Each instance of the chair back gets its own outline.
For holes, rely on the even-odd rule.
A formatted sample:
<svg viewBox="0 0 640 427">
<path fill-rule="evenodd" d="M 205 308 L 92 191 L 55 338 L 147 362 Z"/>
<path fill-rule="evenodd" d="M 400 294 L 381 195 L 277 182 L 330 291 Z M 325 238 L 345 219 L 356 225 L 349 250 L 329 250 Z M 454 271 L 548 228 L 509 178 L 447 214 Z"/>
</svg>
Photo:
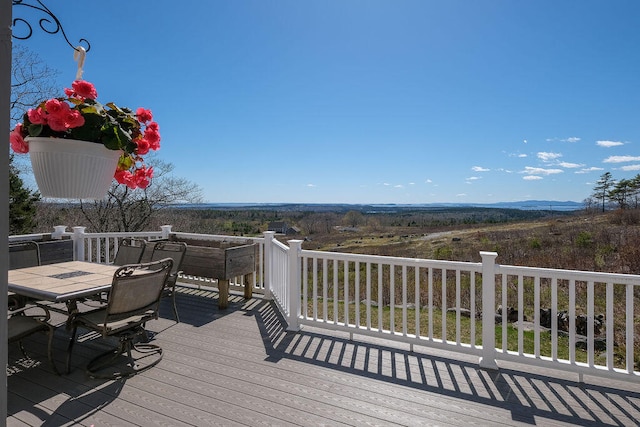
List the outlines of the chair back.
<svg viewBox="0 0 640 427">
<path fill-rule="evenodd" d="M 27 242 L 14 243 L 9 245 L 9 269 L 16 269 L 36 266 L 40 265 L 40 253 L 38 244 L 34 241 L 25 241 Z"/>
<path fill-rule="evenodd" d="M 140 263 L 145 247 L 145 242 L 131 238 L 123 238 L 119 245 L 113 264 L 121 266 L 129 264 L 135 264 Z"/>
<path fill-rule="evenodd" d="M 173 263 L 172 259 L 168 258 L 154 262 L 139 264 L 126 265 L 119 268 L 114 274 L 106 310 L 105 324 L 134 316 L 157 317 L 159 302 L 162 292 L 172 267 Z"/>
<path fill-rule="evenodd" d="M 187 249 L 186 243 L 180 242 L 160 241 L 154 244 L 151 256 L 151 261 L 155 261 L 169 257 L 173 260 L 173 266 L 171 272 L 171 276 L 177 276 L 179 271 Z"/>
</svg>

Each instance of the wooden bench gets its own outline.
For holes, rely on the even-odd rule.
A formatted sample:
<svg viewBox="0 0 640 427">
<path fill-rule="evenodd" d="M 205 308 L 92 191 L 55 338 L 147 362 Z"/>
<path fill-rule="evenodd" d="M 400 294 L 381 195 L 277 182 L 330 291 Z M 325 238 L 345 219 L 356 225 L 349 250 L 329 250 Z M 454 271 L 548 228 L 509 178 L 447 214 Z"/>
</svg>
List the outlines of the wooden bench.
<svg viewBox="0 0 640 427">
<path fill-rule="evenodd" d="M 184 275 L 214 279 L 218 281 L 219 299 L 218 303 L 220 310 L 228 307 L 229 287 L 229 280 L 235 277 L 247 275 L 256 271 L 256 244 L 242 244 L 227 242 L 182 238 L 178 238 L 171 233 L 169 240 L 187 243 L 187 249 L 180 269 Z M 252 285 L 244 283 L 244 298 L 252 298 Z"/>
</svg>

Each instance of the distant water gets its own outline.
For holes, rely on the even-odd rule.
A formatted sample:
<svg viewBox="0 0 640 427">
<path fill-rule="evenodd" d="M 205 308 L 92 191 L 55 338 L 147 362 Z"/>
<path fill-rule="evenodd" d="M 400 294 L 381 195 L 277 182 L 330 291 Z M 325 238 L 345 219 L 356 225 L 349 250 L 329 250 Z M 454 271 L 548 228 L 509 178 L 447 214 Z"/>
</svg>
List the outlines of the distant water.
<svg viewBox="0 0 640 427">
<path fill-rule="evenodd" d="M 432 210 L 437 210 L 445 208 L 484 208 L 530 210 L 557 211 L 576 211 L 585 208 L 582 203 L 570 201 L 561 201 L 529 200 L 527 201 L 501 202 L 490 204 L 441 203 L 421 204 L 320 204 L 298 203 L 212 203 L 190 204 L 179 204 L 172 206 L 179 209 L 215 209 L 226 210 L 243 209 L 266 210 L 284 210 L 317 211 L 372 210 L 381 211 L 400 210 L 404 209 L 413 210 L 419 209 Z"/>
</svg>

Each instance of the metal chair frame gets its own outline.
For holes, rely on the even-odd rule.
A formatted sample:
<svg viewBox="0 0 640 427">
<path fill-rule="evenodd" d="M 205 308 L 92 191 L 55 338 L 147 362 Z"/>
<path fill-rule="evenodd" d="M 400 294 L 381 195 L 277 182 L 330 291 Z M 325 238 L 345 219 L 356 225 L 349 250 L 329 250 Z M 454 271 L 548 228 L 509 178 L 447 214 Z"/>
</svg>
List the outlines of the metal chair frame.
<svg viewBox="0 0 640 427">
<path fill-rule="evenodd" d="M 72 351 L 76 341 L 78 326 L 100 333 L 104 337 L 118 337 L 119 346 L 93 358 L 87 366 L 87 372 L 91 377 L 116 379 L 131 376 L 155 366 L 162 358 L 162 348 L 147 342 L 146 332 L 144 328 L 147 321 L 158 318 L 159 302 L 173 263 L 172 259 L 167 258 L 150 263 L 134 264 L 122 266 L 115 272 L 106 307 L 83 313 L 73 313 L 70 319 L 72 330 L 67 353 L 67 372 L 70 372 Z M 127 357 L 126 369 L 104 373 L 104 368 L 110 366 L 125 353 Z M 139 366 L 139 361 L 155 355 L 155 360 L 143 367 Z M 132 353 L 142 354 L 141 358 L 135 359 Z M 140 336 L 143 342 L 138 342 Z"/>
<path fill-rule="evenodd" d="M 154 261 L 168 257 L 174 260 L 172 271 L 169 276 L 162 297 L 171 297 L 174 316 L 177 323 L 180 322 L 177 309 L 175 288 L 178 277 L 181 272 L 180 268 L 183 260 L 186 253 L 187 247 L 186 243 L 181 242 L 159 241 L 152 246 L 151 260 Z"/>
</svg>

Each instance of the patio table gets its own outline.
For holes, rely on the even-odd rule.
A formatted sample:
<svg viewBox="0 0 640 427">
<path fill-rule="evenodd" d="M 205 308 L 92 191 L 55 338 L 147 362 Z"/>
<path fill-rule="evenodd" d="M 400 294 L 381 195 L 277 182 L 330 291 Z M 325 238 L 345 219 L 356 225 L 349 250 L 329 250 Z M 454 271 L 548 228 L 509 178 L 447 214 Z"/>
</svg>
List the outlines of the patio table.
<svg viewBox="0 0 640 427">
<path fill-rule="evenodd" d="M 42 301 L 63 302 L 67 305 L 68 314 L 73 313 L 77 308 L 77 300 L 96 295 L 109 290 L 111 286 L 114 273 L 121 266 L 100 264 L 81 261 L 69 261 L 60 263 L 8 270 L 8 290 L 16 294 Z"/>
</svg>

